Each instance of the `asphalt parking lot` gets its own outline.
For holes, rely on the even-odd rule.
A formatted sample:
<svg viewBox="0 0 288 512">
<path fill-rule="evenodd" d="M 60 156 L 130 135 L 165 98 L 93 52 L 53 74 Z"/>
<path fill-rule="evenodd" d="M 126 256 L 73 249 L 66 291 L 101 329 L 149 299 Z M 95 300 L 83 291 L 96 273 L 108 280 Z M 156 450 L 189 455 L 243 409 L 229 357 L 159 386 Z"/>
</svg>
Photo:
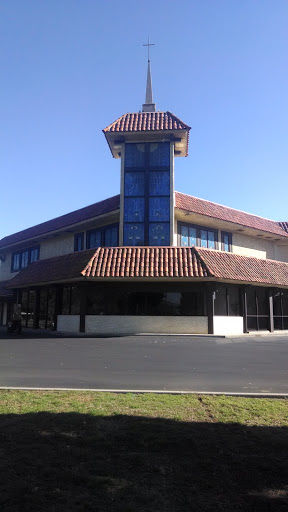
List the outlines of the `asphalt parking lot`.
<svg viewBox="0 0 288 512">
<path fill-rule="evenodd" d="M 271 336 L 266 337 L 252 336 L 232 338 L 185 336 L 163 336 L 152 335 L 105 338 L 73 338 L 63 337 L 35 338 L 17 337 L 0 339 L 0 387 L 74 388 L 83 389 L 182 391 L 237 393 L 288 393 L 288 336 Z"/>
</svg>

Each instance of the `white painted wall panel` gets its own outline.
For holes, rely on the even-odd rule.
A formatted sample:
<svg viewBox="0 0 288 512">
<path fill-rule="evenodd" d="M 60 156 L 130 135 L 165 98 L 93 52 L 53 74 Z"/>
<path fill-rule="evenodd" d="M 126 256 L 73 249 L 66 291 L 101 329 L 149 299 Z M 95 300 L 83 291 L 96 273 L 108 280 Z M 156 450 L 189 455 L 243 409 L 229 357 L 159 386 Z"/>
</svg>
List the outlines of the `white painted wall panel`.
<svg viewBox="0 0 288 512">
<path fill-rule="evenodd" d="M 243 334 L 243 317 L 237 316 L 214 316 L 213 320 L 214 326 L 214 334 L 219 335 L 232 335 Z"/>
</svg>

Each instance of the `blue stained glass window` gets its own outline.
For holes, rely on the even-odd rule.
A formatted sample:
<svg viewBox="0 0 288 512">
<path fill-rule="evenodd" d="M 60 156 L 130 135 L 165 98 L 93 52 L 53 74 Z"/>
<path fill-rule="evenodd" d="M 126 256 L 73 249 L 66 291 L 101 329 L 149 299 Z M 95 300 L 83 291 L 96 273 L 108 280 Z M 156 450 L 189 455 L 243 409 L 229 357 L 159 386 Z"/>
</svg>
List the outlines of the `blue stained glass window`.
<svg viewBox="0 0 288 512">
<path fill-rule="evenodd" d="M 213 249 L 215 249 L 215 233 L 211 231 L 208 231 L 208 248 Z"/>
<path fill-rule="evenodd" d="M 144 202 L 145 202 L 144 198 L 125 198 L 124 220 L 124 222 L 143 222 L 144 220 Z"/>
<path fill-rule="evenodd" d="M 87 248 L 96 248 L 101 246 L 101 232 L 100 230 L 94 231 L 89 233 L 88 235 L 88 239 Z"/>
<path fill-rule="evenodd" d="M 208 247 L 207 236 L 207 230 L 201 230 L 201 247 L 207 248 Z"/>
<path fill-rule="evenodd" d="M 149 177 L 149 187 L 150 195 L 169 195 L 170 193 L 170 175 L 169 171 L 151 171 Z"/>
<path fill-rule="evenodd" d="M 149 201 L 149 220 L 152 221 L 158 221 L 160 222 L 165 221 L 169 221 L 170 215 L 170 198 L 168 197 L 151 197 Z"/>
<path fill-rule="evenodd" d="M 192 246 L 196 246 L 197 244 L 197 237 L 196 228 L 192 228 L 194 227 L 190 228 L 189 229 L 189 245 Z"/>
<path fill-rule="evenodd" d="M 170 223 L 150 223 L 149 228 L 149 245 L 152 246 L 166 246 L 170 245 Z"/>
<path fill-rule="evenodd" d="M 128 224 L 124 224 L 124 245 L 129 246 L 143 246 L 144 244 L 144 223 L 134 224 L 130 223 Z"/>
<path fill-rule="evenodd" d="M 125 168 L 144 168 L 145 162 L 145 144 L 130 144 L 130 143 L 125 145 Z"/>
<path fill-rule="evenodd" d="M 113 226 L 115 227 L 106 228 L 104 232 L 104 245 L 107 247 L 116 247 L 118 244 L 118 226 Z"/>
<path fill-rule="evenodd" d="M 189 246 L 189 237 L 188 239 L 189 228 L 185 226 L 181 226 L 181 246 Z"/>
<path fill-rule="evenodd" d="M 168 142 L 165 142 L 161 143 L 151 143 L 150 146 L 150 167 L 169 167 L 170 165 L 170 143 Z"/>
<path fill-rule="evenodd" d="M 128 196 L 144 196 L 144 188 L 145 176 L 144 172 L 125 172 L 125 195 Z"/>
</svg>

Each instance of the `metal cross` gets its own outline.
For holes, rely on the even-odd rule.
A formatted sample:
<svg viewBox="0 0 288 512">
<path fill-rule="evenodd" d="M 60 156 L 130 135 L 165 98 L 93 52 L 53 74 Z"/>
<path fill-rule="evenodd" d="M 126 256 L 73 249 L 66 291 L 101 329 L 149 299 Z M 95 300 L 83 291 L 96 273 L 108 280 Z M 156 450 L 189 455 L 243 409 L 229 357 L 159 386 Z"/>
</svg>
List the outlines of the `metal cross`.
<svg viewBox="0 0 288 512">
<path fill-rule="evenodd" d="M 150 46 L 155 46 L 155 44 L 154 43 L 150 43 L 149 37 L 148 39 L 148 43 L 146 44 L 141 45 L 144 46 L 148 47 L 148 61 L 150 61 Z"/>
</svg>

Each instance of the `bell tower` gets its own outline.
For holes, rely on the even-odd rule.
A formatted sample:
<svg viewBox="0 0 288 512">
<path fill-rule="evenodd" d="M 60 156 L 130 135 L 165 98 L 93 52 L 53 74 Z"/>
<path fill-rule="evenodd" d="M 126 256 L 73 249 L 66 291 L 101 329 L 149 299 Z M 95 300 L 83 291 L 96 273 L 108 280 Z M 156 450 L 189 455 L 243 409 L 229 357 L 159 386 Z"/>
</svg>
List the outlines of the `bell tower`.
<svg viewBox="0 0 288 512">
<path fill-rule="evenodd" d="M 142 112 L 125 114 L 103 130 L 112 154 L 114 158 L 121 158 L 120 222 L 119 231 L 119 246 L 172 246 L 174 235 L 174 157 L 187 156 L 190 127 L 168 111 L 164 112 L 156 111 L 156 106 L 153 102 L 151 68 L 149 50 L 151 45 L 148 41 L 148 63 L 145 102 L 142 107 Z"/>
</svg>

